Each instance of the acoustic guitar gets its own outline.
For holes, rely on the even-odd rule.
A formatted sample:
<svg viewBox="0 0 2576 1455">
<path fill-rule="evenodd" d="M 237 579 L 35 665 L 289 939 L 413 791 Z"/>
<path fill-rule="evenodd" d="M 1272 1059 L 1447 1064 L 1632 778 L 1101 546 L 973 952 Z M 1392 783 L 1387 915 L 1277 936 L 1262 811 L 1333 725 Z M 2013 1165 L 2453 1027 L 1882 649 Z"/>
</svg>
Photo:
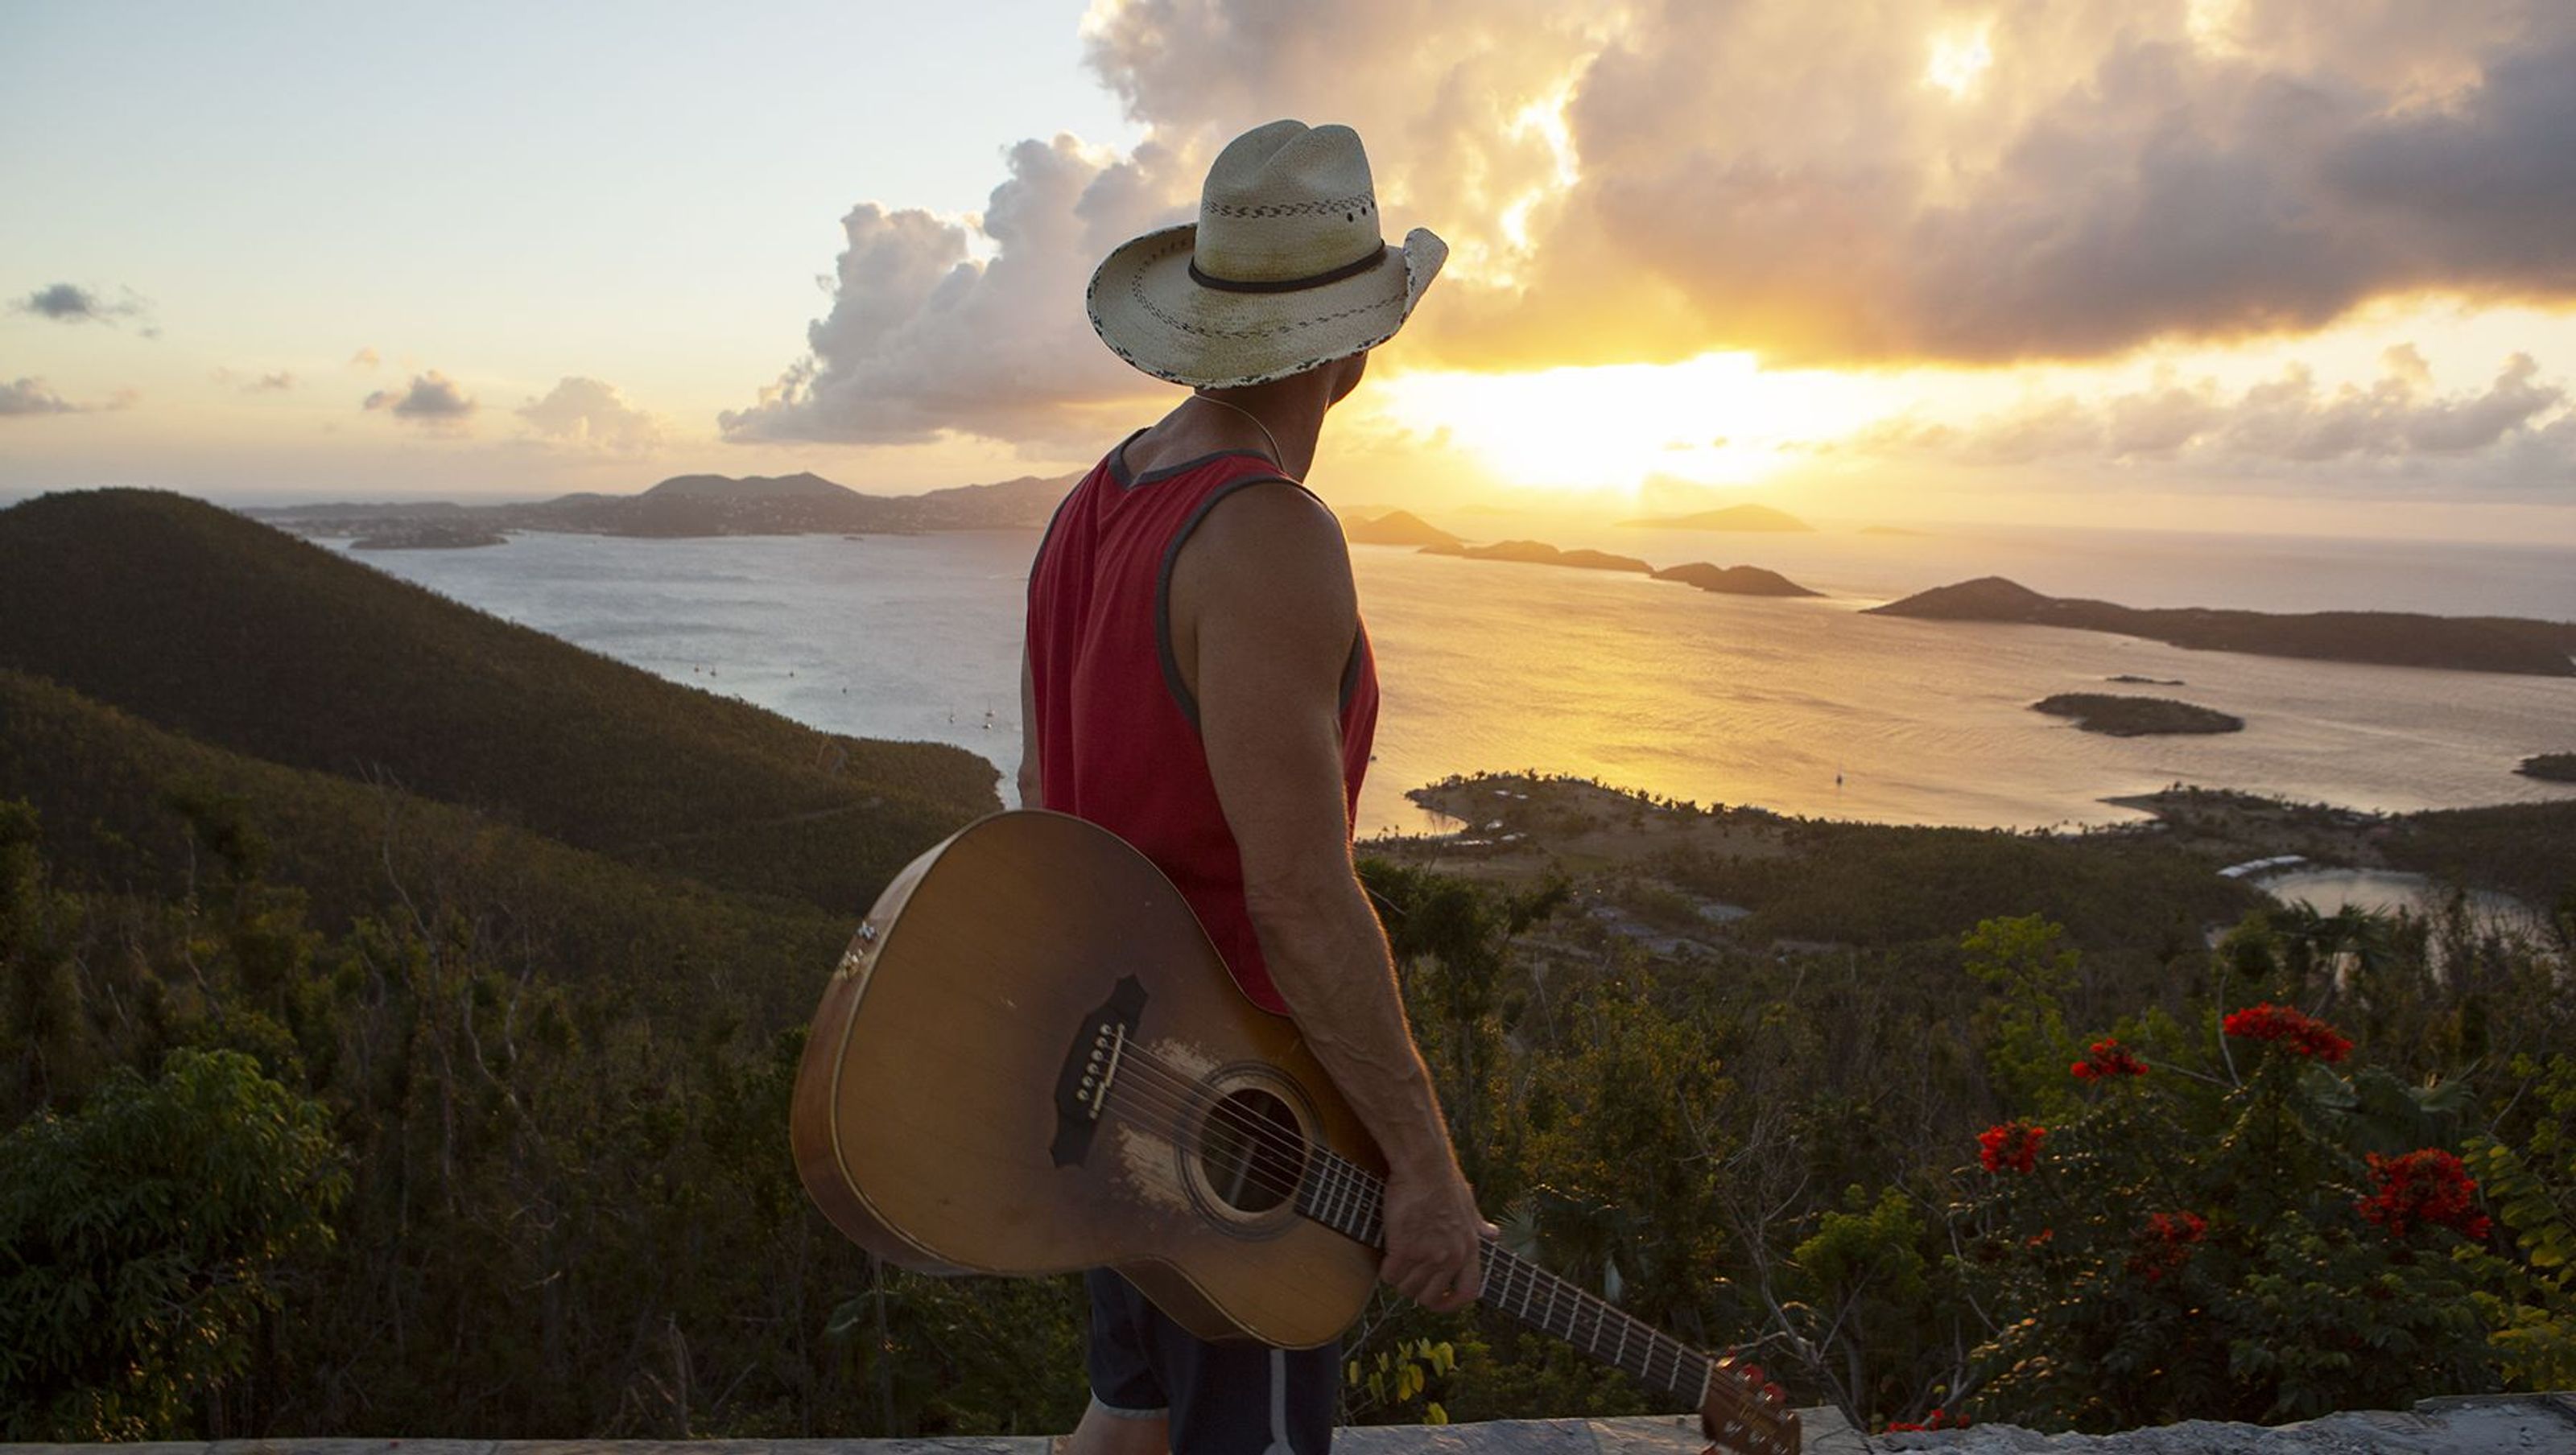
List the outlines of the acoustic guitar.
<svg viewBox="0 0 2576 1455">
<path fill-rule="evenodd" d="M 1110 1265 L 1194 1334 L 1302 1349 L 1328 1342 L 1356 1319 L 1379 1279 L 1385 1164 L 1292 1023 L 1243 999 L 1183 897 L 1151 862 L 1111 832 L 1067 815 L 1019 810 L 984 818 L 922 855 L 892 882 L 861 923 L 826 987 L 794 1089 L 791 1134 L 800 1179 L 830 1221 L 861 1246 L 896 1265 L 932 1272 L 1039 1276 Z M 1483 1245 L 1482 1305 L 1572 1344 L 1696 1410 L 1714 1447 L 1744 1455 L 1797 1455 L 1799 1420 L 1757 1367 L 1693 1350 L 1492 1242 Z"/>
</svg>

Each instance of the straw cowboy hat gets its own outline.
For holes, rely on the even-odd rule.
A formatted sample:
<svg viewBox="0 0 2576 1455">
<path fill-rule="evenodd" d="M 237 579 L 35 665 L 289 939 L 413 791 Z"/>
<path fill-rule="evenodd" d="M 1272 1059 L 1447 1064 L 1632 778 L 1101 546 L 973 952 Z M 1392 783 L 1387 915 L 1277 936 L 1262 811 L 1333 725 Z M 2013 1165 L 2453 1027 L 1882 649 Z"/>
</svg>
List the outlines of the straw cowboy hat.
<svg viewBox="0 0 2576 1455">
<path fill-rule="evenodd" d="M 1096 269 L 1085 299 L 1092 325 L 1109 347 L 1134 367 L 1158 378 L 1199 387 L 1237 387 L 1275 380 L 1376 346 L 1397 333 L 1444 262 L 1448 247 L 1428 229 L 1413 228 L 1400 248 L 1385 243 L 1363 144 L 1350 127 L 1281 120 L 1236 137 L 1216 158 L 1204 188 L 1198 221 L 1152 232 L 1119 247 Z"/>
</svg>

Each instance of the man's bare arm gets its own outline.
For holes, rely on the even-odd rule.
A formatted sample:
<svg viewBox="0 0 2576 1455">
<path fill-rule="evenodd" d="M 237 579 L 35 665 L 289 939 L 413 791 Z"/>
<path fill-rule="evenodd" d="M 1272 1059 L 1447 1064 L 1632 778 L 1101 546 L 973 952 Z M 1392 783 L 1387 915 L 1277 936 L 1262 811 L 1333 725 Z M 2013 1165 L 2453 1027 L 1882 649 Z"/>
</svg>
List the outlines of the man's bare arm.
<svg viewBox="0 0 2576 1455">
<path fill-rule="evenodd" d="M 1037 746 L 1038 732 L 1033 676 L 1027 651 L 1024 644 L 1020 689 L 1022 740 L 1022 752 L 1016 775 L 1019 806 L 1024 809 L 1042 808 L 1044 804 Z"/>
<path fill-rule="evenodd" d="M 1351 863 L 1339 721 L 1339 687 L 1357 629 L 1356 599 L 1340 529 L 1317 501 L 1290 486 L 1248 486 L 1211 514 L 1182 550 L 1172 582 L 1172 630 L 1199 708 L 1202 738 L 1215 788 L 1241 855 L 1248 904 L 1269 970 L 1301 1031 L 1390 1162 L 1385 1279 L 1434 1310 L 1462 1306 L 1478 1291 L 1478 1238 L 1490 1234 L 1460 1173 L 1426 1068 L 1406 1026 L 1387 942 Z"/>
</svg>

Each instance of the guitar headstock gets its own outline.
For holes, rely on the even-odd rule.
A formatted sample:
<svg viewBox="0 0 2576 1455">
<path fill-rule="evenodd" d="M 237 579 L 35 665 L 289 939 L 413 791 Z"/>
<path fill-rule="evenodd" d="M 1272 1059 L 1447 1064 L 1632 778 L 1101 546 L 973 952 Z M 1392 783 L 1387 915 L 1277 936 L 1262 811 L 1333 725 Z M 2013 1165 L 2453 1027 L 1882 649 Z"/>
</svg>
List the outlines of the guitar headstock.
<svg viewBox="0 0 2576 1455">
<path fill-rule="evenodd" d="M 1780 1386 L 1770 1381 L 1758 1365 L 1743 1362 L 1731 1353 L 1713 1361 L 1700 1408 L 1704 1434 L 1711 1440 L 1709 1455 L 1800 1455 L 1802 1435 L 1798 1414 L 1789 1407 Z"/>
</svg>

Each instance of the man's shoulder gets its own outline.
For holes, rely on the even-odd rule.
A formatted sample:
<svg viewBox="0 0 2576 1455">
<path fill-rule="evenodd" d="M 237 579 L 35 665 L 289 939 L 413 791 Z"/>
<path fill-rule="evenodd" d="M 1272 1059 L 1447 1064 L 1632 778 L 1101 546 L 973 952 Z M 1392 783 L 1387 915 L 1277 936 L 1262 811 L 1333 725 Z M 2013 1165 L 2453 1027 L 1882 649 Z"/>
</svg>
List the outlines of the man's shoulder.
<svg viewBox="0 0 2576 1455">
<path fill-rule="evenodd" d="M 1192 546 L 1205 546 L 1208 556 L 1271 559 L 1289 564 L 1337 562 L 1347 570 L 1347 545 L 1337 518 L 1317 496 L 1285 476 L 1248 478 L 1211 503 L 1193 538 Z"/>
</svg>

